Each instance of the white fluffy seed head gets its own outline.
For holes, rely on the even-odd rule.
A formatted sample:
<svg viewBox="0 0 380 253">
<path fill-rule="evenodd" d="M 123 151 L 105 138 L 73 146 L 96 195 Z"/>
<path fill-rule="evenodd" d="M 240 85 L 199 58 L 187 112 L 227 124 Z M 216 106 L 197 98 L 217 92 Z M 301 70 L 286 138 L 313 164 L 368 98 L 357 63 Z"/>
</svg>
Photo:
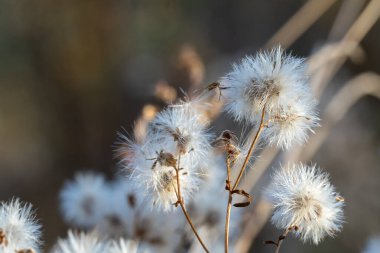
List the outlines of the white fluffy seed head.
<svg viewBox="0 0 380 253">
<path fill-rule="evenodd" d="M 106 208 L 104 208 L 102 218 L 98 223 L 95 228 L 98 233 L 102 235 L 106 235 L 111 238 L 126 237 L 130 237 L 133 233 L 133 229 L 135 220 L 134 217 L 137 211 L 141 206 L 142 198 L 130 182 L 123 178 L 107 184 L 107 193 Z"/>
<path fill-rule="evenodd" d="M 41 226 L 37 222 L 31 204 L 23 203 L 18 199 L 14 199 L 8 202 L 1 202 L 0 213 L 0 251 L 9 252 L 16 252 L 22 250 L 31 250 L 38 253 L 41 242 L 40 235 L 41 237 Z"/>
<path fill-rule="evenodd" d="M 107 186 L 104 178 L 102 175 L 91 172 L 81 172 L 76 175 L 73 181 L 66 182 L 60 193 L 60 197 L 61 211 L 66 222 L 70 223 L 80 228 L 89 229 L 93 228 L 101 219 L 107 205 Z"/>
<path fill-rule="evenodd" d="M 342 199 L 336 192 L 334 187 L 330 184 L 328 174 L 323 172 L 314 166 L 311 167 L 301 164 L 281 168 L 274 174 L 272 183 L 267 190 L 266 194 L 274 205 L 274 212 L 271 221 L 277 227 L 284 230 L 297 225 L 298 230 L 293 232 L 303 241 L 311 241 L 317 245 L 326 235 L 330 236 L 334 236 L 336 232 L 341 231 L 343 220 L 343 203 Z"/>
<path fill-rule="evenodd" d="M 161 207 L 163 210 L 168 211 L 173 209 L 173 205 L 177 200 L 177 185 L 176 168 L 179 167 L 181 194 L 184 199 L 188 199 L 197 188 L 199 184 L 200 177 L 199 168 L 201 163 L 207 158 L 211 148 L 209 141 L 210 137 L 206 130 L 206 125 L 201 121 L 201 117 L 196 111 L 192 111 L 186 104 L 179 104 L 170 107 L 158 114 L 149 127 L 147 136 L 142 144 L 137 144 L 130 140 L 124 136 L 124 143 L 119 153 L 122 154 L 122 164 L 129 175 L 132 182 L 144 192 L 154 206 Z"/>
<path fill-rule="evenodd" d="M 173 203 L 177 202 L 177 197 L 176 193 L 177 189 L 177 180 L 175 168 L 172 166 L 167 166 L 168 164 L 164 161 L 161 162 L 161 154 L 171 156 L 171 153 L 161 153 L 160 149 L 166 148 L 156 143 L 149 142 L 142 145 L 132 144 L 129 147 L 130 152 L 126 160 L 124 160 L 124 165 L 129 175 L 129 179 L 136 187 L 139 191 L 143 193 L 146 199 L 148 199 L 154 208 L 158 207 L 166 211 L 173 210 Z M 199 184 L 199 173 L 192 168 L 181 166 L 180 175 L 181 194 L 184 199 L 188 199 L 197 188 Z M 173 160 L 172 161 L 174 166 L 179 163 L 172 155 Z"/>
<path fill-rule="evenodd" d="M 138 243 L 132 240 L 128 240 L 123 238 L 121 238 L 117 241 L 113 241 L 111 244 L 109 251 L 109 253 L 137 253 L 138 251 Z M 145 252 L 143 253 L 147 253 L 149 252 Z"/>
<path fill-rule="evenodd" d="M 132 237 L 139 241 L 139 252 L 146 252 L 144 251 L 161 253 L 172 252 L 177 252 L 176 250 L 181 242 L 182 231 L 185 225 L 182 212 L 157 212 L 157 210 L 152 210 L 148 208 L 140 209 L 140 212 L 135 217 L 135 225 L 134 229 L 135 233 Z M 163 227 L 165 231 L 163 234 Z"/>
<path fill-rule="evenodd" d="M 182 155 L 182 164 L 186 167 L 190 166 L 194 167 L 205 159 L 210 151 L 210 139 L 212 136 L 208 133 L 206 129 L 208 122 L 204 122 L 201 114 L 189 107 L 185 104 L 173 105 L 159 113 L 149 126 L 148 137 L 151 142 L 156 142 L 165 147 L 165 151 L 174 154 L 175 156 Z"/>
<path fill-rule="evenodd" d="M 280 109 L 273 113 L 267 127 L 263 130 L 263 139 L 268 143 L 284 149 L 289 149 L 294 143 L 301 144 L 306 143 L 310 132 L 314 133 L 313 127 L 314 128 L 320 125 L 318 123 L 319 119 L 315 109 L 316 103 L 311 97 L 310 100 L 301 97 L 293 102 L 289 102 L 286 110 Z"/>
<path fill-rule="evenodd" d="M 304 59 L 298 58 L 285 54 L 279 46 L 271 51 L 266 51 L 259 53 L 254 57 L 248 56 L 239 63 L 233 66 L 233 70 L 220 80 L 220 84 L 223 91 L 223 97 L 226 99 L 225 110 L 237 120 L 252 123 L 257 123 L 261 118 L 262 112 L 265 112 L 264 123 L 269 121 L 268 127 L 265 131 L 266 139 L 271 143 L 283 148 L 289 148 L 293 142 L 304 142 L 307 138 L 308 132 L 317 125 L 318 119 L 316 109 L 316 102 L 312 95 L 311 90 L 309 86 Z"/>
<path fill-rule="evenodd" d="M 68 230 L 68 237 L 65 239 L 59 239 L 57 243 L 53 249 L 51 253 L 101 253 L 108 252 L 109 247 L 109 243 L 105 241 L 101 241 L 96 235 L 91 233 L 87 234 L 82 232 L 78 233 L 73 232 Z"/>
</svg>

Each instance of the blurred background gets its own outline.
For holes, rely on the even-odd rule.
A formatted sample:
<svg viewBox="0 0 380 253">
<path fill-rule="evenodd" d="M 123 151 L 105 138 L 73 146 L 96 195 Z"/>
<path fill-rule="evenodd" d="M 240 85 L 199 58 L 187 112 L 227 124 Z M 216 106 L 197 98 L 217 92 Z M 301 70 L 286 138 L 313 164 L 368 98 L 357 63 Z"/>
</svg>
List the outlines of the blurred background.
<svg viewBox="0 0 380 253">
<path fill-rule="evenodd" d="M 133 126 L 141 117 L 173 100 L 176 96 L 183 97 L 183 92 L 201 88 L 220 77 L 230 69 L 232 63 L 245 55 L 275 44 L 282 44 L 297 56 L 308 57 L 326 44 L 340 41 L 368 5 L 378 1 L 351 0 L 341 1 L 326 0 L 240 1 L 217 0 L 213 1 L 162 0 L 158 1 L 118 0 L 112 1 L 90 0 L 53 0 L 0 0 L 0 200 L 8 200 L 15 196 L 32 203 L 37 209 L 38 217 L 44 225 L 44 237 L 46 248 L 50 247 L 58 237 L 66 235 L 66 229 L 59 212 L 58 193 L 64 182 L 80 169 L 91 169 L 104 172 L 111 178 L 117 169 L 117 161 L 113 152 L 118 130 L 133 132 Z M 346 199 L 346 221 L 344 229 L 335 239 L 328 239 L 318 246 L 305 245 L 293 239 L 288 239 L 280 252 L 360 252 L 370 236 L 380 234 L 380 101 L 372 96 L 363 96 L 349 108 L 346 114 L 331 129 L 321 147 L 309 160 L 317 163 L 331 174 L 333 183 Z M 321 112 L 344 84 L 360 74 L 371 72 L 377 76 L 380 72 L 380 24 L 374 21 L 360 37 L 359 45 L 332 77 L 321 99 Z M 258 234 L 252 245 L 252 252 L 273 252 L 272 246 L 264 246 L 261 241 L 276 238 L 281 232 L 268 223 Z M 237 128 L 229 118 L 218 117 L 212 129 L 216 132 L 226 128 Z M 305 11 L 284 33 L 273 36 L 299 10 Z M 379 5 L 374 5 L 369 11 L 376 12 Z"/>
</svg>

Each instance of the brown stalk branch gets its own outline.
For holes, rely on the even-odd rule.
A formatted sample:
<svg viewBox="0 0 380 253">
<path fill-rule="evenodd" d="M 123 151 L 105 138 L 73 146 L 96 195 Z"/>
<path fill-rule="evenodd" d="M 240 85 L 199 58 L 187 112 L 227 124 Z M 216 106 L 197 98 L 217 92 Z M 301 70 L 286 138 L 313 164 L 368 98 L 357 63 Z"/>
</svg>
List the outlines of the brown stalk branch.
<svg viewBox="0 0 380 253">
<path fill-rule="evenodd" d="M 225 231 L 225 253 L 229 253 L 228 252 L 229 228 L 231 212 L 232 202 L 233 198 L 232 196 L 234 192 L 237 188 L 244 172 L 248 164 L 248 162 L 259 139 L 260 134 L 265 126 L 264 120 L 265 116 L 265 111 L 266 107 L 265 104 L 262 110 L 262 111 L 260 123 L 254 138 L 252 142 L 243 164 L 241 168 L 238 176 L 232 188 L 229 186 L 227 190 L 229 191 L 229 196 L 228 200 L 226 216 Z M 229 178 L 230 170 L 230 166 L 228 162 L 227 165 L 228 176 Z"/>
<path fill-rule="evenodd" d="M 187 211 L 185 207 L 183 199 L 181 194 L 180 177 L 180 155 L 178 159 L 178 165 L 176 169 L 175 167 L 177 186 L 177 191 L 174 186 L 174 190 L 175 190 L 177 197 L 177 202 L 175 203 L 176 207 L 179 204 L 183 213 L 193 232 L 196 237 L 202 246 L 205 252 L 208 253 L 209 253 L 209 251 L 199 235 Z"/>
</svg>

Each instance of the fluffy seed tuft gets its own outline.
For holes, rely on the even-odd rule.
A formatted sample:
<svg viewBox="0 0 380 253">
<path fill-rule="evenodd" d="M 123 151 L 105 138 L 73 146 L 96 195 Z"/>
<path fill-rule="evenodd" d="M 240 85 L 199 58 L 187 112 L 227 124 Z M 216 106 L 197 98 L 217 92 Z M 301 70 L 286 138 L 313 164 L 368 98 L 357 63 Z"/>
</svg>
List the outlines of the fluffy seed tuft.
<svg viewBox="0 0 380 253">
<path fill-rule="evenodd" d="M 310 167 L 302 164 L 282 168 L 274 174 L 273 181 L 267 190 L 266 193 L 274 206 L 274 212 L 271 221 L 277 227 L 284 230 L 294 226 L 298 227 L 298 231 L 293 231 L 301 240 L 305 242 L 310 240 L 317 245 L 326 235 L 333 236 L 341 230 L 343 221 L 343 203 L 336 192 L 334 187 L 330 184 L 328 174 L 323 172 L 314 166 Z"/>
</svg>

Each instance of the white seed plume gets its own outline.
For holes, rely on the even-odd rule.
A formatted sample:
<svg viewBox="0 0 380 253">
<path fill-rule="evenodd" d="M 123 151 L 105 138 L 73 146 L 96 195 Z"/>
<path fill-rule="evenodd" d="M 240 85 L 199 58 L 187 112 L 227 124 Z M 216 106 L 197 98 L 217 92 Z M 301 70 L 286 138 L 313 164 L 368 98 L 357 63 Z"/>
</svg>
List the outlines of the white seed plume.
<svg viewBox="0 0 380 253">
<path fill-rule="evenodd" d="M 1 202 L 0 213 L 0 252 L 17 252 L 23 250 L 30 250 L 33 252 L 38 252 L 41 243 L 40 239 L 41 233 L 41 226 L 37 222 L 31 204 L 23 203 L 18 199 L 14 199 L 9 202 Z"/>
<path fill-rule="evenodd" d="M 305 165 L 300 164 L 282 168 L 274 174 L 272 182 L 266 192 L 274 207 L 274 212 L 271 221 L 277 227 L 284 230 L 294 226 L 298 227 L 298 231 L 293 231 L 303 242 L 310 241 L 317 244 L 326 236 L 334 236 L 336 232 L 341 231 L 343 220 L 343 207 L 344 203 L 330 183 L 328 174 L 323 172 L 314 166 L 309 167 Z"/>
<path fill-rule="evenodd" d="M 158 114 L 149 127 L 148 131 L 148 135 L 151 142 L 156 142 L 165 147 L 165 151 L 172 153 L 176 156 L 181 155 L 181 164 L 185 167 L 195 167 L 200 162 L 206 159 L 211 147 L 210 142 L 211 135 L 206 130 L 208 122 L 204 122 L 202 115 L 192 108 L 188 106 L 188 103 L 181 103 L 169 107 Z"/>
<path fill-rule="evenodd" d="M 161 208 L 166 211 L 175 209 L 173 205 L 177 200 L 177 185 L 176 168 L 180 170 L 180 184 L 182 197 L 187 200 L 198 187 L 200 178 L 199 171 L 200 163 L 207 159 L 209 153 L 211 148 L 209 142 L 210 135 L 206 132 L 205 127 L 201 120 L 201 116 L 186 105 L 180 104 L 170 107 L 158 114 L 149 127 L 147 136 L 145 140 L 142 144 L 137 144 L 122 135 L 124 142 L 123 146 L 119 150 L 119 154 L 122 154 L 122 162 L 131 179 L 151 201 L 153 205 Z"/>
<path fill-rule="evenodd" d="M 106 207 L 103 212 L 103 216 L 95 228 L 98 234 L 105 235 L 112 238 L 125 237 L 131 237 L 133 233 L 136 213 L 141 206 L 142 198 L 135 189 L 130 182 L 122 178 L 108 184 L 107 195 L 107 202 Z"/>
<path fill-rule="evenodd" d="M 82 232 L 78 233 L 75 233 L 71 231 L 68 231 L 68 237 L 65 239 L 59 239 L 56 245 L 53 249 L 51 253 L 104 253 L 109 251 L 109 243 L 105 241 L 101 241 L 96 235 L 92 234 L 87 234 Z"/>
<path fill-rule="evenodd" d="M 88 172 L 77 173 L 74 180 L 66 182 L 63 189 L 61 190 L 60 195 L 61 211 L 64 217 L 65 221 L 82 228 L 87 229 L 93 228 L 100 220 L 104 214 L 104 210 L 107 206 L 107 186 L 104 178 L 102 175 Z"/>
<path fill-rule="evenodd" d="M 139 241 L 139 252 L 155 252 L 160 253 L 173 252 L 177 252 L 178 245 L 182 242 L 181 237 L 183 229 L 185 226 L 184 220 L 180 212 L 157 212 L 157 210 L 152 210 L 148 208 L 145 208 L 138 213 L 135 217 L 134 235 L 131 237 Z"/>
<path fill-rule="evenodd" d="M 128 240 L 121 238 L 117 241 L 113 241 L 111 244 L 110 249 L 108 253 L 137 253 L 138 251 L 138 243 L 132 240 Z M 146 251 L 144 251 L 144 253 L 149 253 Z"/>
<path fill-rule="evenodd" d="M 306 142 L 310 132 L 314 133 L 313 128 L 317 127 L 319 119 L 315 110 L 316 103 L 313 99 L 309 100 L 306 98 L 300 98 L 296 101 L 289 101 L 288 107 L 284 110 L 280 108 L 276 113 L 271 116 L 267 128 L 264 129 L 263 134 L 263 139 L 269 143 L 275 145 L 284 149 L 288 149 L 295 143 L 301 144 Z"/>
<path fill-rule="evenodd" d="M 279 46 L 271 51 L 266 51 L 259 53 L 254 57 L 248 56 L 238 64 L 233 65 L 233 70 L 221 79 L 220 83 L 226 103 L 225 110 L 237 120 L 256 123 L 260 120 L 263 110 L 265 114 L 264 121 L 269 123 L 267 129 L 265 129 L 265 139 L 270 143 L 283 148 L 288 148 L 295 142 L 303 143 L 307 139 L 308 133 L 312 128 L 318 125 L 318 117 L 315 109 L 316 103 L 313 97 L 309 86 L 304 59 L 294 57 L 290 55 L 286 55 Z"/>
</svg>

